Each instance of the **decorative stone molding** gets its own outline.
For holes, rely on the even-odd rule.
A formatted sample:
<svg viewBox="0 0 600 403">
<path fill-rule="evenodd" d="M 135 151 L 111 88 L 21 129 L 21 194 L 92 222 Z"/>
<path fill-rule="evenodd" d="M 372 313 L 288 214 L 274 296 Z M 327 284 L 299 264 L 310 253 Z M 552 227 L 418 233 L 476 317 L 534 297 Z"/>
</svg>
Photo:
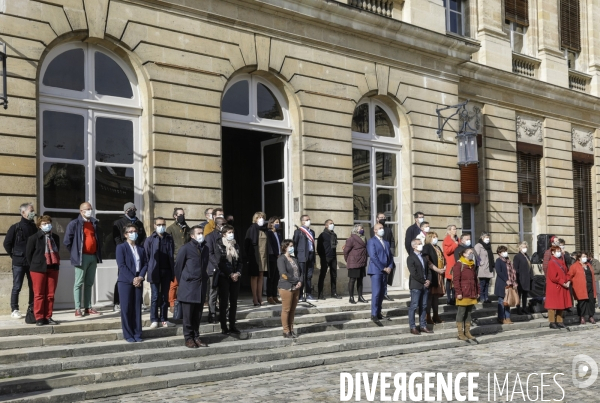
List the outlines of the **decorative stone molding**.
<svg viewBox="0 0 600 403">
<path fill-rule="evenodd" d="M 588 153 L 593 153 L 594 149 L 593 144 L 594 137 L 593 132 L 588 129 L 584 129 L 572 128 L 572 141 L 573 151 Z"/>
<path fill-rule="evenodd" d="M 525 118 L 521 116 L 516 116 L 516 125 L 517 139 L 521 141 L 532 141 L 543 142 L 542 121 L 538 119 L 536 120 L 530 120 Z"/>
</svg>

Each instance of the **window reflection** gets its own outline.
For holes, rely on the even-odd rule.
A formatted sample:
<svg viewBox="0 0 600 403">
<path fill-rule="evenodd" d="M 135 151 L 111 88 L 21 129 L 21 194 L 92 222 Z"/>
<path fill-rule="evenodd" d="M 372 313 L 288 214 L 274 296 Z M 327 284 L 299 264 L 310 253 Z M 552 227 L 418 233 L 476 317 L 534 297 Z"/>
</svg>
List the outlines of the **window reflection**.
<svg viewBox="0 0 600 403">
<path fill-rule="evenodd" d="M 370 184 L 370 171 L 370 158 L 371 154 L 370 150 L 358 149 L 353 149 L 353 182 L 356 183 Z"/>
<path fill-rule="evenodd" d="M 134 159 L 133 154 L 133 122 L 129 120 L 116 119 L 110 118 L 100 117 L 96 119 L 96 160 L 100 162 L 107 162 L 129 164 L 133 163 Z"/>
<path fill-rule="evenodd" d="M 368 105 L 369 104 L 365 103 L 360 105 L 355 109 L 352 120 L 352 131 L 360 133 L 369 133 L 369 116 Z"/>
<path fill-rule="evenodd" d="M 83 115 L 52 111 L 44 111 L 42 132 L 43 136 L 43 155 L 47 157 L 78 160 L 84 160 L 84 141 L 86 133 L 84 119 Z"/>
<path fill-rule="evenodd" d="M 46 70 L 42 81 L 45 86 L 60 88 L 77 91 L 83 91 L 85 87 L 84 72 L 84 50 L 80 48 L 65 51 L 53 59 L 49 64 Z"/>
<path fill-rule="evenodd" d="M 375 133 L 377 136 L 388 137 L 395 137 L 394 126 L 391 120 L 386 112 L 379 106 L 375 106 Z"/>
<path fill-rule="evenodd" d="M 130 168 L 103 166 L 97 166 L 95 172 L 96 209 L 100 210 L 115 211 L 121 211 L 124 204 L 134 199 L 134 169 Z"/>
<path fill-rule="evenodd" d="M 133 92 L 130 81 L 125 73 L 117 63 L 110 57 L 100 52 L 95 52 L 95 90 L 97 94 L 133 99 Z"/>
<path fill-rule="evenodd" d="M 248 81 L 240 81 L 232 85 L 225 94 L 222 103 L 222 112 L 230 113 L 245 116 L 249 115 L 249 86 Z"/>
<path fill-rule="evenodd" d="M 67 209 L 79 209 L 79 205 L 85 201 L 85 188 L 86 182 L 85 171 L 85 167 L 81 165 L 61 163 L 53 163 L 47 162 L 43 164 L 43 187 L 44 207 Z"/>
<path fill-rule="evenodd" d="M 396 186 L 396 155 L 391 153 L 386 153 L 376 152 L 376 170 L 377 174 L 376 178 L 377 182 L 377 185 L 388 186 Z"/>
<path fill-rule="evenodd" d="M 257 87 L 257 113 L 259 118 L 275 120 L 283 120 L 283 113 L 280 105 L 273 93 L 264 85 L 258 82 Z"/>
</svg>

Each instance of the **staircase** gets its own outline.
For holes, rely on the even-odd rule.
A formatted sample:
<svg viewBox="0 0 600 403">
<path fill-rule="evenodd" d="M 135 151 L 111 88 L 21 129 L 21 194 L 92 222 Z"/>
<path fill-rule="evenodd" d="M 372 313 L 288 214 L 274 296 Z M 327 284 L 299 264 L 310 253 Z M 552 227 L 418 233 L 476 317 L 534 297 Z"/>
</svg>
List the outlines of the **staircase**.
<svg viewBox="0 0 600 403">
<path fill-rule="evenodd" d="M 295 329 L 299 336 L 297 340 L 283 339 L 280 320 L 280 306 L 255 308 L 248 302 L 241 301 L 238 326 L 242 331 L 240 337 L 222 336 L 219 325 L 205 324 L 201 326 L 201 339 L 209 343 L 209 348 L 191 349 L 184 347 L 181 327 L 149 329 L 148 313 L 144 314 L 143 343 L 128 343 L 121 338 L 119 313 L 106 312 L 103 316 L 76 320 L 71 312 L 55 315 L 55 319 L 65 318 L 60 325 L 39 327 L 16 321 L 0 323 L 0 401 L 19 402 L 69 402 L 108 397 L 187 384 L 197 384 L 294 369 L 461 346 L 468 348 L 473 343 L 459 341 L 456 336 L 455 315 L 456 307 L 445 305 L 445 298 L 440 299 L 440 316 L 446 323 L 434 326 L 434 334 L 410 335 L 408 325 L 408 300 L 404 294 L 392 296 L 400 299 L 384 303 L 384 313 L 393 318 L 379 327 L 370 320 L 370 304 L 349 304 L 346 299 L 319 301 L 314 308 L 305 307 L 300 303 L 296 312 Z M 471 330 L 481 344 L 511 339 L 536 337 L 559 331 L 549 329 L 547 320 L 540 314 L 513 316 L 514 325 L 499 325 L 496 321 L 497 303 L 478 304 L 473 312 L 476 324 Z M 596 325 L 579 325 L 577 316 L 567 316 L 565 320 L 570 330 L 596 330 Z"/>
</svg>

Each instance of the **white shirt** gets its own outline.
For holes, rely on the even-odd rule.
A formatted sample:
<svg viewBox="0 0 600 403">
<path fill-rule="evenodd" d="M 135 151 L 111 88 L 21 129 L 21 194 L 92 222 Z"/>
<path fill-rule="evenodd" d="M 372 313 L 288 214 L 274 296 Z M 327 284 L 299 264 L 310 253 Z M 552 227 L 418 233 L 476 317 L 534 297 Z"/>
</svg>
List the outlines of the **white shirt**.
<svg viewBox="0 0 600 403">
<path fill-rule="evenodd" d="M 140 268 L 140 258 L 137 249 L 136 245 L 131 245 L 128 241 L 127 243 L 131 249 L 134 256 L 136 267 L 135 265 L 136 276 L 139 276 Z"/>
</svg>

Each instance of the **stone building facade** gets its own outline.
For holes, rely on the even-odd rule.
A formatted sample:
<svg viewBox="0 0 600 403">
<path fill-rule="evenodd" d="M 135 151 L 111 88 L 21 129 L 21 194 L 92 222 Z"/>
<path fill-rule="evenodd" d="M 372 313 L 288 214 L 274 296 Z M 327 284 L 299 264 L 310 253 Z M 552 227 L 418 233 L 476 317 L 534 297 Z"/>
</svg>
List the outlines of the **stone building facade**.
<svg viewBox="0 0 600 403">
<path fill-rule="evenodd" d="M 17 217 L 19 204 L 33 200 L 37 211 L 53 215 L 59 234 L 84 200 L 92 201 L 110 246 L 112 221 L 120 215 L 122 202 L 133 200 L 148 228 L 156 216 L 171 217 L 173 207 L 185 207 L 188 223 L 200 222 L 206 207 L 224 205 L 226 212 L 235 214 L 237 237 L 242 237 L 254 211 L 283 216 L 286 235 L 290 236 L 302 213 L 310 214 L 317 235 L 326 219 L 334 219 L 340 239 L 339 253 L 355 222 L 370 227 L 378 210 L 385 212 L 396 236 L 399 271 L 394 285 L 408 286 L 403 236 L 414 211 L 421 210 L 442 238 L 449 223 L 477 235 L 483 230 L 490 231 L 493 245 L 506 244 L 514 253 L 519 239 L 534 240 L 537 234 L 556 233 L 565 238 L 569 250 L 586 248 L 597 252 L 599 178 L 596 166 L 600 121 L 600 3 L 594 0 L 293 0 L 0 0 L 0 40 L 7 44 L 9 109 L 0 111 L 0 240 Z M 479 129 L 479 166 L 458 168 L 455 132 L 461 123 L 453 117 L 439 138 L 437 109 L 467 101 L 468 116 Z M 96 304 L 109 304 L 117 268 L 109 245 L 93 292 Z M 64 260 L 56 296 L 60 307 L 72 306 L 73 271 Z M 7 311 L 12 278 L 9 256 L 0 254 L 0 311 Z M 337 289 L 344 289 L 346 282 L 342 269 Z"/>
</svg>

